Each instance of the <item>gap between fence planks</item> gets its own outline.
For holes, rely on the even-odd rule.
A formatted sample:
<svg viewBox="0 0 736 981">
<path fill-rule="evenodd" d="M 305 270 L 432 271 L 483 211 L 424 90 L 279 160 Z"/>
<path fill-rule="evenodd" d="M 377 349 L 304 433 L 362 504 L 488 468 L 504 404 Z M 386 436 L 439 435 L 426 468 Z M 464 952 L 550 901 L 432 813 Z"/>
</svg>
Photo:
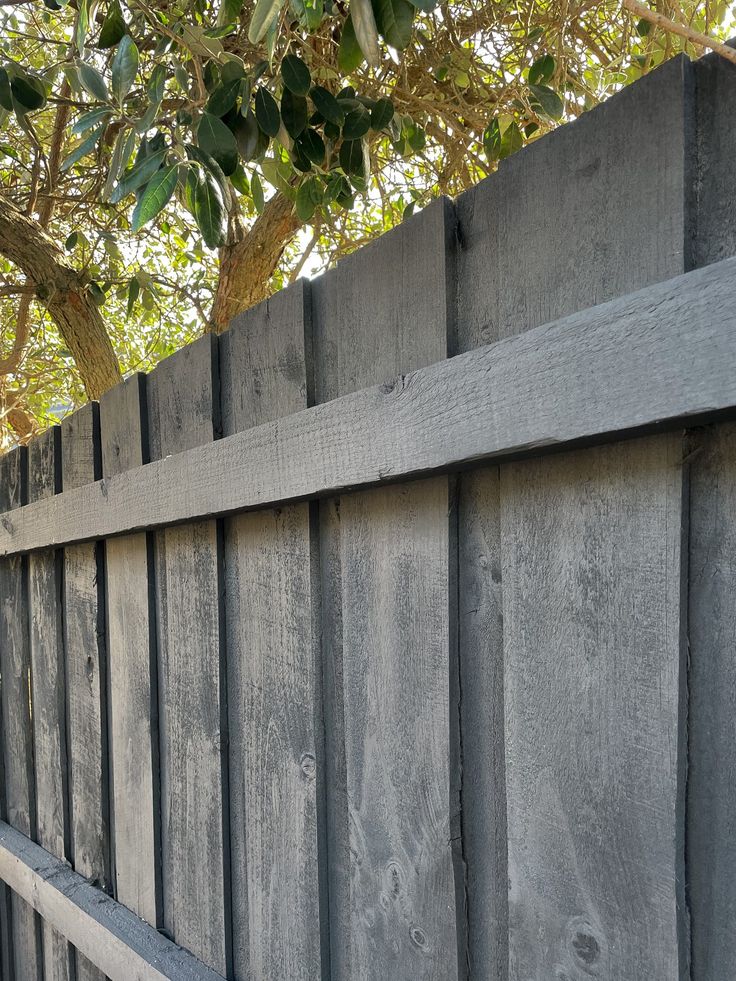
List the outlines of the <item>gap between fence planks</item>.
<svg viewBox="0 0 736 981">
<path fill-rule="evenodd" d="M 58 859 L 4 822 L 0 821 L 0 878 L 37 911 L 49 925 L 65 938 L 112 981 L 223 981 L 221 976 L 197 960 L 191 953 L 176 945 L 129 910 L 86 881 L 63 861 Z"/>
<path fill-rule="evenodd" d="M 397 384 L 368 389 L 119 475 L 0 516 L 0 556 L 162 526 L 438 472 L 474 462 L 585 441 L 592 442 L 658 425 L 703 418 L 736 407 L 736 258 L 731 258 L 399 378 Z"/>
</svg>

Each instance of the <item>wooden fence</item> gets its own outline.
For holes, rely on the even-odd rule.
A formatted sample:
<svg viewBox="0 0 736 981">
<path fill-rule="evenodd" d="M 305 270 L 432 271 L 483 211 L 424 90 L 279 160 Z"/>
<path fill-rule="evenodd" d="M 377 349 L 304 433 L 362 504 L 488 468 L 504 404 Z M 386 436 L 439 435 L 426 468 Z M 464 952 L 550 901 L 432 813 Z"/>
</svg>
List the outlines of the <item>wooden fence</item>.
<svg viewBox="0 0 736 981">
<path fill-rule="evenodd" d="M 0 934 L 2 981 L 217 981 L 589 981 L 733 981 L 736 973 L 736 427 L 736 222 L 736 71 L 726 61 L 676 59 L 590 113 L 504 162 L 498 173 L 452 203 L 442 199 L 313 283 L 300 282 L 243 315 L 220 338 L 205 337 L 0 460 L 0 572 L 3 768 L 0 839 Z"/>
</svg>

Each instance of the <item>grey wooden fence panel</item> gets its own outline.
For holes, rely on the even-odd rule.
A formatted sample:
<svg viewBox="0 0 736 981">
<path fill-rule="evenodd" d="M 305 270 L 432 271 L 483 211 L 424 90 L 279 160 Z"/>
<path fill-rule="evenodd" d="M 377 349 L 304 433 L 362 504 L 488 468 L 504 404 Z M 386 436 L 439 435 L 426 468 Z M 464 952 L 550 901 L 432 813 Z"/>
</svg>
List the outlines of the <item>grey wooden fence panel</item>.
<svg viewBox="0 0 736 981">
<path fill-rule="evenodd" d="M 30 704 L 30 631 L 28 597 L 28 559 L 16 557 L 0 561 L 0 674 L 2 678 L 2 715 L 3 725 L 4 801 L 8 823 L 30 837 L 35 835 L 35 794 L 33 764 L 33 743 Z M 40 981 L 41 964 L 40 924 L 32 909 L 16 895 L 11 895 L 11 926 L 15 981 Z M 28 502 L 28 457 L 26 448 L 16 448 L 0 458 L 0 511 L 10 511 Z"/>
<path fill-rule="evenodd" d="M 37 838 L 39 843 L 58 858 L 70 858 L 70 834 L 68 804 L 68 763 L 66 721 L 64 658 L 61 609 L 63 561 L 60 551 L 47 550 L 33 553 L 29 558 L 29 602 L 31 617 L 31 654 L 32 708 L 37 817 Z M 61 427 L 53 427 L 32 440 L 29 445 L 29 501 L 42 500 L 61 491 Z M 72 950 L 63 938 L 45 923 L 43 929 L 44 981 L 68 981 L 73 977 Z"/>
<path fill-rule="evenodd" d="M 451 637 L 448 479 L 441 478 L 407 488 L 399 487 L 341 498 L 329 524 L 321 526 L 323 564 L 339 556 L 339 569 L 323 567 L 323 582 L 332 587 L 342 581 L 339 619 L 328 613 L 327 678 L 344 686 L 334 694 L 343 711 L 328 710 L 327 727 L 344 722 L 345 775 L 338 773 L 339 756 L 330 763 L 328 797 L 337 800 L 331 816 L 331 945 L 333 978 L 415 977 L 451 979 L 457 975 L 457 938 L 450 805 L 450 703 Z M 391 381 L 397 374 L 444 358 L 452 342 L 452 287 L 447 245 L 454 228 L 451 206 L 442 200 L 374 245 L 346 259 L 318 289 L 315 306 L 317 387 L 318 395 L 341 395 L 367 385 Z M 327 744 L 330 750 L 343 736 L 332 732 Z M 348 826 L 339 826 L 346 800 Z M 405 593 L 392 598 L 388 582 Z M 416 757 L 413 739 L 423 744 L 423 752 Z"/>
<path fill-rule="evenodd" d="M 151 612 L 153 582 L 152 539 L 143 533 L 106 541 L 106 580 L 107 592 L 110 758 L 112 793 L 112 820 L 114 827 L 115 898 L 156 927 L 161 921 L 160 797 L 157 671 L 155 625 Z M 145 464 L 148 458 L 145 412 L 145 376 L 136 374 L 104 395 L 100 404 L 103 475 L 108 476 Z"/>
<path fill-rule="evenodd" d="M 687 165 L 693 121 L 692 78 L 687 60 L 679 59 L 503 165 L 498 174 L 460 198 L 457 205 L 463 250 L 459 256 L 459 349 L 503 337 L 684 271 L 690 255 L 689 175 Z M 539 651 L 522 626 L 510 634 L 504 617 L 506 715 L 511 978 L 515 981 L 547 977 L 550 968 L 571 973 L 608 962 L 610 977 L 630 977 L 630 965 L 614 941 L 631 928 L 627 950 L 647 949 L 652 978 L 676 977 L 680 958 L 677 911 L 681 854 L 673 849 L 663 888 L 658 891 L 646 865 L 632 882 L 653 902 L 652 922 L 629 923 L 622 904 L 597 921 L 592 913 L 606 902 L 610 886 L 589 861 L 590 843 L 583 840 L 586 823 L 566 811 L 565 751 L 578 732 L 597 724 L 590 703 L 555 730 L 527 728 L 528 715 L 543 714 L 546 695 L 525 672 L 526 658 L 534 658 L 542 682 L 547 671 L 574 692 L 587 657 L 584 636 L 577 637 L 566 660 L 542 641 L 562 609 L 553 574 L 534 582 Z M 664 798 L 653 822 L 642 811 L 635 816 L 630 853 L 637 858 L 677 833 L 682 803 L 678 753 L 679 643 L 676 635 L 661 650 L 669 672 L 663 699 L 672 712 L 659 715 L 659 728 L 647 733 L 648 752 L 658 755 Z M 550 496 L 559 462 L 528 465 L 543 487 L 532 515 L 524 505 L 524 467 L 502 471 L 501 515 L 506 538 L 502 550 L 502 568 L 516 568 L 508 551 L 530 535 L 528 565 L 543 568 L 554 526 L 546 525 L 551 512 L 561 517 Z M 499 899 L 473 877 L 479 850 L 477 841 L 470 856 L 471 957 L 479 941 L 481 958 L 496 938 L 492 910 Z M 588 533 L 593 541 L 608 542 L 608 525 L 630 504 L 624 495 L 605 502 L 604 487 L 596 484 L 601 511 L 591 502 Z M 598 450 L 569 464 L 569 503 L 585 499 L 593 461 L 601 459 Z M 578 881 L 541 901 L 539 884 L 569 867 L 570 848 L 579 850 Z M 669 492 L 670 473 L 663 467 L 659 497 L 670 527 L 680 528 L 680 501 Z M 511 615 L 531 587 L 525 580 L 506 581 L 502 573 L 503 608 Z M 628 840 L 605 835 L 597 869 L 607 869 Z M 633 448 L 599 451 L 635 472 L 640 458 Z M 629 795 L 626 781 L 635 781 L 636 758 L 629 746 L 628 769 L 616 786 L 618 795 Z M 624 672 L 611 674 L 605 685 L 612 701 L 627 684 Z M 463 825 L 476 829 L 481 800 L 470 798 Z M 572 556 L 579 555 L 574 524 L 560 528 Z M 631 655 L 625 630 L 610 638 L 620 657 Z M 530 838 L 547 820 L 552 830 L 532 848 Z M 497 717 L 497 702 L 486 707 L 488 731 Z M 664 538 L 650 561 L 667 557 Z M 545 795 L 538 784 L 547 773 L 551 785 Z M 661 596 L 652 591 L 652 607 L 661 611 Z M 611 611 L 602 605 L 598 621 L 605 624 Z M 463 677 L 464 692 L 473 686 L 473 674 Z M 648 594 L 653 585 L 639 580 L 638 589 Z M 584 793 L 577 798 L 578 812 L 587 804 Z M 628 687 L 633 717 L 636 692 Z M 574 637 L 575 606 L 568 610 Z M 492 827 L 486 833 L 499 845 Z M 679 616 L 679 605 L 667 613 Z M 480 289 L 481 268 L 487 271 Z"/>
<path fill-rule="evenodd" d="M 318 810 L 322 768 L 321 671 L 316 623 L 319 611 L 318 577 L 308 503 L 273 510 L 263 510 L 225 520 L 226 612 L 230 749 L 231 826 L 233 877 L 234 970 L 236 978 L 278 978 L 287 981 L 312 981 L 323 976 L 321 941 L 324 910 L 320 907 Z M 223 434 L 228 435 L 300 410 L 308 405 L 307 378 L 311 342 L 309 284 L 301 281 L 239 317 L 220 339 Z"/>
<path fill-rule="evenodd" d="M 736 785 L 733 764 L 733 713 L 736 678 L 733 665 L 734 609 L 733 545 L 736 534 L 734 511 L 736 484 L 734 428 L 729 425 L 691 433 L 688 445 L 690 465 L 690 499 L 689 626 L 690 656 L 688 734 L 689 749 L 687 846 L 688 862 L 688 895 L 691 920 L 693 981 L 731 981 L 736 963 L 736 938 L 733 927 L 736 912 L 736 856 L 735 841 Z M 732 123 L 736 109 L 736 68 L 718 56 L 708 56 L 695 64 L 697 103 L 697 166 L 694 264 L 702 265 L 736 254 L 736 181 L 733 176 L 736 145 Z"/>
<path fill-rule="evenodd" d="M 66 678 L 71 844 L 71 854 L 75 870 L 105 889 L 110 887 L 110 860 L 106 696 L 106 665 L 103 557 L 104 544 L 91 542 L 68 546 L 64 552 L 64 654 Z M 99 406 L 95 403 L 89 403 L 72 415 L 66 417 L 61 425 L 62 485 L 68 490 L 92 482 L 101 476 L 99 420 Z M 76 954 L 76 981 L 102 981 L 104 975 L 81 954 Z"/>
<path fill-rule="evenodd" d="M 217 522 L 205 521 L 162 530 L 156 534 L 156 596 L 159 660 L 159 681 L 163 916 L 164 927 L 209 966 L 224 975 L 230 971 L 231 947 L 229 832 L 227 818 L 227 744 L 223 641 L 222 536 Z M 219 434 L 219 394 L 216 338 L 208 335 L 162 362 L 146 381 L 151 459 L 156 459 L 210 441 Z M 193 845 L 193 829 L 197 829 L 197 842 Z"/>
</svg>

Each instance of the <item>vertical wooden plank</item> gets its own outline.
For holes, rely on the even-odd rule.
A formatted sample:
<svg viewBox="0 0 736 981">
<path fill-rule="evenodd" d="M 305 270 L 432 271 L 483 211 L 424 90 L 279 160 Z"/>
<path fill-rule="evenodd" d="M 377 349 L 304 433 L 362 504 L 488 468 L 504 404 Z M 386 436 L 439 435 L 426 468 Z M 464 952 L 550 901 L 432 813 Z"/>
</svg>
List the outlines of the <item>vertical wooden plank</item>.
<svg viewBox="0 0 736 981">
<path fill-rule="evenodd" d="M 343 686 L 327 709 L 328 749 L 332 756 L 327 797 L 333 804 L 330 820 L 330 929 L 333 978 L 419 977 L 447 981 L 458 976 L 458 939 L 452 838 L 455 813 L 450 751 L 454 711 L 451 681 L 455 660 L 450 549 L 450 486 L 446 477 L 430 481 L 342 497 L 321 524 L 323 579 L 331 603 L 339 602 L 339 614 L 325 610 L 328 665 L 325 676 Z M 451 247 L 454 227 L 451 205 L 443 200 L 340 264 L 335 273 L 316 286 L 315 311 L 317 393 L 324 399 L 383 381 L 391 390 L 397 374 L 443 359 L 453 348 Z M 335 748 L 343 740 L 345 774 L 340 773 L 341 754 Z M 343 724 L 344 734 L 329 730 Z"/>
<path fill-rule="evenodd" d="M 35 795 L 33 765 L 33 745 L 30 700 L 30 631 L 28 597 L 28 559 L 18 556 L 0 561 L 0 671 L 2 678 L 2 717 L 3 721 L 4 801 L 8 823 L 29 837 L 35 837 Z M 14 894 L 11 898 L 13 956 L 16 981 L 39 981 L 41 968 L 40 925 L 31 907 Z M 16 448 L 0 458 L 0 512 L 7 512 L 28 502 L 28 461 L 26 448 Z"/>
<path fill-rule="evenodd" d="M 733 507 L 736 500 L 736 432 L 730 424 L 689 433 L 688 447 L 691 481 L 689 609 L 690 658 L 688 735 L 689 747 L 687 848 L 688 865 L 688 891 L 692 936 L 692 981 L 726 981 L 732 977 L 736 960 L 736 938 L 733 927 L 736 910 L 736 853 L 735 844 L 736 782 L 733 764 L 733 714 L 736 673 L 734 669 L 734 577 L 733 546 L 736 535 Z M 736 142 L 730 121 L 736 108 L 736 68 L 715 54 L 696 62 L 697 122 L 697 177 L 694 202 L 694 264 L 703 265 L 736 254 L 736 223 L 733 218 L 736 201 Z"/>
<path fill-rule="evenodd" d="M 157 591 L 156 595 L 159 659 L 160 766 L 161 770 L 163 921 L 166 930 L 200 959 L 225 976 L 231 969 L 231 933 L 227 761 L 227 736 L 223 646 L 222 527 L 213 520 L 158 531 L 155 538 Z M 147 397 L 151 460 L 206 443 L 219 435 L 219 391 L 216 337 L 207 336 L 162 362 L 147 379 Z"/>
<path fill-rule="evenodd" d="M 153 925 L 160 926 L 161 898 L 158 701 L 155 623 L 151 613 L 153 583 L 152 538 L 144 533 L 112 539 L 106 542 L 106 578 L 107 594 L 110 760 L 112 792 L 112 824 L 114 828 L 114 862 L 116 899 Z M 147 435 L 145 417 L 145 376 L 136 374 L 104 395 L 100 404 L 103 475 L 108 477 L 148 462 Z"/>
<path fill-rule="evenodd" d="M 736 616 L 733 599 L 736 580 L 736 520 L 736 426 L 727 424 L 692 433 L 689 442 L 691 457 L 691 510 L 689 611 L 690 669 L 688 812 L 689 897 L 692 920 L 692 978 L 696 981 L 726 981 L 732 977 L 736 956 L 736 939 L 733 928 L 736 911 L 736 890 L 733 882 L 736 865 L 736 811 L 734 807 L 735 770 L 733 749 L 736 667 L 733 657 Z"/>
<path fill-rule="evenodd" d="M 505 467 L 501 469 L 504 621 L 506 664 L 506 718 L 510 896 L 510 974 L 513 979 L 596 976 L 622 980 L 634 977 L 675 979 L 685 967 L 686 952 L 681 946 L 684 911 L 680 687 L 683 682 L 681 521 L 682 498 L 681 439 L 665 436 Z"/>
<path fill-rule="evenodd" d="M 320 898 L 318 810 L 322 775 L 321 672 L 317 626 L 319 606 L 318 579 L 308 503 L 241 515 L 225 521 L 226 605 L 233 885 L 234 977 L 310 981 L 326 976 L 321 947 L 327 910 Z M 307 282 L 302 281 L 238 317 L 220 340 L 220 359 L 223 435 L 228 435 L 306 408 L 311 309 Z"/>
<path fill-rule="evenodd" d="M 67 702 L 67 722 L 70 772 L 69 781 L 71 828 L 71 859 L 76 871 L 110 890 L 110 867 L 107 746 L 105 617 L 104 606 L 104 544 L 92 542 L 74 545 L 64 549 L 64 640 Z M 89 403 L 64 419 L 61 428 L 62 466 L 62 486 L 67 491 L 100 478 L 99 405 Z M 76 974 L 78 981 L 102 981 L 102 973 L 84 957 L 76 953 Z"/>
<path fill-rule="evenodd" d="M 652 471 L 645 452 L 632 445 L 570 456 L 566 473 L 555 460 L 501 469 L 500 496 L 493 468 L 461 479 L 460 514 L 461 609 L 475 610 L 471 596 L 479 596 L 489 626 L 479 628 L 463 613 L 460 624 L 463 701 L 464 790 L 463 813 L 467 862 L 471 977 L 482 977 L 491 956 L 498 976 L 523 981 L 553 977 L 677 977 L 687 944 L 685 921 L 679 917 L 682 872 L 681 685 L 679 632 L 665 619 L 682 615 L 674 592 L 681 566 L 671 547 L 683 521 L 677 451 Z M 686 59 L 678 58 L 600 107 L 505 162 L 498 173 L 457 200 L 461 248 L 458 258 L 458 348 L 467 350 L 685 271 L 691 260 L 689 197 L 693 114 L 691 69 Z M 599 633 L 612 650 L 607 674 L 599 678 L 601 704 L 622 704 L 639 735 L 658 798 L 647 810 L 637 798 L 636 732 L 618 733 L 619 767 L 606 807 L 590 774 L 605 772 L 610 759 L 599 731 L 598 703 L 585 695 L 590 657 L 586 631 Z M 638 657 L 637 639 L 614 621 L 625 609 L 627 585 L 648 599 L 647 636 L 657 637 L 659 661 L 642 661 L 639 689 L 630 683 L 627 665 Z M 618 585 L 624 546 L 647 519 L 646 507 L 659 515 L 652 550 L 633 583 Z M 635 921 L 604 872 L 623 867 L 630 889 L 649 904 Z M 562 594 L 552 559 L 590 563 L 564 581 L 577 592 Z M 637 699 L 652 707 L 659 677 L 665 685 L 653 724 L 644 725 Z M 573 791 L 565 764 L 574 745 L 584 777 Z M 585 588 L 601 590 L 607 573 L 612 582 L 597 611 L 590 608 Z M 556 727 L 528 721 L 550 719 L 549 693 L 561 704 Z M 508 855 L 503 848 L 504 815 L 501 801 L 504 778 L 508 797 Z M 597 544 L 609 568 L 602 569 L 581 536 Z M 508 955 L 506 948 L 505 864 L 509 865 Z M 504 737 L 498 724 L 505 698 L 505 767 L 498 749 Z M 485 750 L 494 776 L 477 777 Z M 631 476 L 631 493 L 616 480 L 616 467 Z M 482 705 L 473 696 L 491 686 L 494 697 Z M 602 829 L 596 855 L 592 857 L 594 821 Z M 584 529 L 568 507 L 586 514 Z M 580 696 L 574 712 L 566 692 Z M 628 951 L 642 951 L 639 966 Z"/>
<path fill-rule="evenodd" d="M 29 596 L 31 615 L 31 670 L 38 843 L 58 857 L 70 859 L 71 851 L 68 803 L 68 766 L 62 614 L 63 556 L 58 550 L 33 552 L 29 557 Z M 61 427 L 53 427 L 32 440 L 29 446 L 29 498 L 31 502 L 52 496 L 61 490 Z M 72 950 L 65 940 L 51 928 L 43 925 L 44 981 L 68 981 L 73 977 Z"/>
</svg>

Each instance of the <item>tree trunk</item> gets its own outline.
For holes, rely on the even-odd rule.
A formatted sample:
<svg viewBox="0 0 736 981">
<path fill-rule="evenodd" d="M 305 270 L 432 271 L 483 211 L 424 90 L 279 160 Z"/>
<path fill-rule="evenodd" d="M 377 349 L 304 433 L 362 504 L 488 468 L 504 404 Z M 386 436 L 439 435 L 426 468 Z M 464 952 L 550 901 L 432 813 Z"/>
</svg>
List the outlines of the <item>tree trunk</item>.
<svg viewBox="0 0 736 981">
<path fill-rule="evenodd" d="M 269 283 L 286 247 L 303 224 L 294 212 L 293 203 L 284 195 L 279 192 L 267 202 L 263 211 L 249 230 L 245 230 L 237 215 L 233 223 L 233 240 L 220 250 L 220 275 L 210 318 L 210 329 L 218 334 L 226 330 L 235 315 L 265 299 L 270 295 Z"/>
<path fill-rule="evenodd" d="M 72 355 L 89 398 L 95 400 L 121 380 L 119 364 L 100 312 L 86 287 L 87 281 L 66 260 L 61 250 L 36 221 L 27 217 L 13 205 L 0 198 L 0 253 L 22 270 L 30 284 L 35 287 L 37 298 L 47 307 Z"/>
</svg>

